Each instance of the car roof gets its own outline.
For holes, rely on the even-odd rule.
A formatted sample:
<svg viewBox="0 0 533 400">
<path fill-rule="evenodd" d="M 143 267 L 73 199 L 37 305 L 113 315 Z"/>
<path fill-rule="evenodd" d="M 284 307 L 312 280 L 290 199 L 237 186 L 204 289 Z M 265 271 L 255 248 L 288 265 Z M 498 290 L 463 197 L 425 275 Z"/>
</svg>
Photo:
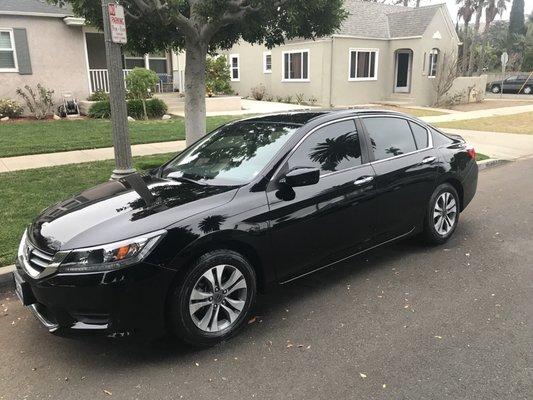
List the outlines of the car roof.
<svg viewBox="0 0 533 400">
<path fill-rule="evenodd" d="M 312 121 L 319 120 L 329 120 L 343 117 L 356 116 L 373 115 L 378 114 L 385 115 L 408 116 L 405 114 L 400 112 L 389 110 L 365 108 L 353 108 L 351 109 L 324 109 L 306 110 L 290 112 L 283 112 L 248 118 L 237 122 L 256 122 L 282 124 L 298 125 L 301 126 L 305 125 Z"/>
</svg>

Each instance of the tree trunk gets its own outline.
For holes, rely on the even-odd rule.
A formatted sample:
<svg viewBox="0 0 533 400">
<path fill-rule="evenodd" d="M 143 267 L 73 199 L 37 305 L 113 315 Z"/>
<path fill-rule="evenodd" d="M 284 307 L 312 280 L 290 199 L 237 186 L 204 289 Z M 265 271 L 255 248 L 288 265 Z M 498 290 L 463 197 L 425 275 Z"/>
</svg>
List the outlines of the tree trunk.
<svg viewBox="0 0 533 400">
<path fill-rule="evenodd" d="M 470 47 L 469 49 L 468 38 L 468 30 L 469 26 L 468 22 L 465 21 L 464 27 L 463 48 L 463 52 L 461 66 L 461 72 L 462 76 L 466 75 L 467 70 L 468 66 L 468 62 L 469 56 L 468 58 Z"/>
<path fill-rule="evenodd" d="M 185 120 L 186 144 L 190 145 L 206 134 L 206 105 L 205 101 L 206 87 L 205 70 L 208 44 L 197 41 L 186 41 L 186 48 L 185 85 Z"/>
</svg>

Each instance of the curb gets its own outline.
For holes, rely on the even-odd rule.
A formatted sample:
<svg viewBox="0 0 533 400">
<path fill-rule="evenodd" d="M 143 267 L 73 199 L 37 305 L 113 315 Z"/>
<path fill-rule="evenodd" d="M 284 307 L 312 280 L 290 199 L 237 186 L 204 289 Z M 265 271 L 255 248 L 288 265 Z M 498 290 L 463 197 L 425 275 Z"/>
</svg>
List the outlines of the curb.
<svg viewBox="0 0 533 400">
<path fill-rule="evenodd" d="M 2 288 L 6 286 L 13 286 L 13 281 L 12 272 L 16 270 L 14 265 L 4 267 L 0 267 L 0 288 Z"/>
<path fill-rule="evenodd" d="M 486 159 L 488 160 L 479 161 L 478 163 L 478 167 L 480 171 L 486 169 L 502 165 L 507 163 L 511 161 L 510 160 L 500 159 Z"/>
</svg>

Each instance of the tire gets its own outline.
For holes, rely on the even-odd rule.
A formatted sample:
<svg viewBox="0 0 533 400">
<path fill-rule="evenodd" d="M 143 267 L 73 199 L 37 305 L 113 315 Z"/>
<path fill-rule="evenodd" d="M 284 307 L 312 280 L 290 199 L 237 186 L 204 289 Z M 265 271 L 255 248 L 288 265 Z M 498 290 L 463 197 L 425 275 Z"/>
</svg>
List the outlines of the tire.
<svg viewBox="0 0 533 400">
<path fill-rule="evenodd" d="M 447 182 L 438 186 L 434 191 L 429 201 L 426 216 L 424 223 L 424 229 L 423 234 L 425 241 L 428 245 L 438 245 L 446 243 L 453 234 L 458 224 L 460 211 L 460 203 L 458 194 L 454 187 Z M 445 218 L 443 212 L 443 203 L 447 205 L 448 211 Z M 439 224 L 442 219 L 442 225 Z"/>
<path fill-rule="evenodd" d="M 255 302 L 257 290 L 257 283 L 255 271 L 249 262 L 240 254 L 230 250 L 216 250 L 203 255 L 188 269 L 178 281 L 169 298 L 168 309 L 168 320 L 171 331 L 176 337 L 187 343 L 200 347 L 211 346 L 228 339 L 237 334 L 248 321 Z"/>
<path fill-rule="evenodd" d="M 525 86 L 522 92 L 525 94 L 532 94 L 533 92 L 533 87 L 531 86 Z"/>
<path fill-rule="evenodd" d="M 493 85 L 491 88 L 491 92 L 496 94 L 499 93 L 500 93 L 500 86 L 498 85 Z"/>
</svg>

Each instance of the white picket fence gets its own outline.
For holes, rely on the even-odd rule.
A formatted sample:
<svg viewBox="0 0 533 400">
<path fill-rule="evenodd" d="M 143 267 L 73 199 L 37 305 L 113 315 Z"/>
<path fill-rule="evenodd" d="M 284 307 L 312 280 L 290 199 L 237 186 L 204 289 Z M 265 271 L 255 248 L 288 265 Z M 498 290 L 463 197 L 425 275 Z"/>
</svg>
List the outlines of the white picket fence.
<svg viewBox="0 0 533 400">
<path fill-rule="evenodd" d="M 91 93 L 101 90 L 109 94 L 109 77 L 107 69 L 90 69 L 89 72 L 90 85 L 91 89 Z M 131 70 L 129 69 L 124 69 L 123 73 L 124 79 Z"/>
</svg>

